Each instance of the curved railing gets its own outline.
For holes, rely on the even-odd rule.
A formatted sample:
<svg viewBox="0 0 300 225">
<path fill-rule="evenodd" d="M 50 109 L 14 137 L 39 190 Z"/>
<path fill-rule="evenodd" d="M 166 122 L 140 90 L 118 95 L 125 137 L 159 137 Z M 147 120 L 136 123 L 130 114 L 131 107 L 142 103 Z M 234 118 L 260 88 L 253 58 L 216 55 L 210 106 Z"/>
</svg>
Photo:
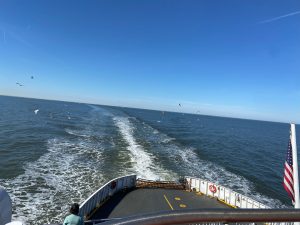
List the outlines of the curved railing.
<svg viewBox="0 0 300 225">
<path fill-rule="evenodd" d="M 269 208 L 269 207 L 261 203 L 243 195 L 223 186 L 215 184 L 215 183 L 201 179 L 198 178 L 186 177 L 187 185 L 189 189 L 189 190 L 198 192 L 207 196 L 216 198 L 220 201 L 234 208 L 258 209 L 265 209 Z"/>
<path fill-rule="evenodd" d="M 131 225 L 159 225 L 188 224 L 219 225 L 230 224 L 234 224 L 253 225 L 258 223 L 261 224 L 278 224 L 293 225 L 293 222 L 297 222 L 300 221 L 300 209 L 213 209 L 209 210 L 207 209 L 205 210 L 185 210 L 166 212 L 154 213 L 150 214 L 140 215 L 113 220 L 102 223 L 97 223 L 94 225 L 110 225 L 114 224 Z"/>
<path fill-rule="evenodd" d="M 108 182 L 95 192 L 87 199 L 80 205 L 80 209 L 79 214 L 80 216 L 84 216 L 85 219 L 89 219 L 90 215 L 105 202 L 112 196 L 119 191 L 124 189 L 131 188 L 135 187 L 136 183 L 136 175 L 128 175 L 130 176 L 125 176 L 116 178 Z"/>
</svg>

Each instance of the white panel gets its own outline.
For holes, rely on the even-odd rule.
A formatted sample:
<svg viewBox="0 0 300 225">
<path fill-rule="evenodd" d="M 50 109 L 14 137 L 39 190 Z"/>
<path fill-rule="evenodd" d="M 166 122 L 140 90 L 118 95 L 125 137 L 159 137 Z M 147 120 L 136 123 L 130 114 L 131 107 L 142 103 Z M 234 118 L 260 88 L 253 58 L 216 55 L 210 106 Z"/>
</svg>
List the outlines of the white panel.
<svg viewBox="0 0 300 225">
<path fill-rule="evenodd" d="M 249 199 L 248 200 L 247 207 L 249 208 L 253 208 L 253 201 Z"/>
<path fill-rule="evenodd" d="M 220 187 L 218 185 L 214 185 L 216 186 L 216 193 L 213 195 L 218 198 L 219 198 L 220 192 Z"/>
<path fill-rule="evenodd" d="M 202 193 L 206 193 L 206 190 L 207 182 L 203 181 L 199 182 L 201 183 L 201 191 Z"/>
<path fill-rule="evenodd" d="M 219 195 L 219 199 L 224 201 L 225 199 L 225 188 L 221 186 L 220 185 Z"/>
<path fill-rule="evenodd" d="M 195 187 L 197 192 L 201 191 L 200 190 L 199 188 L 200 180 L 197 179 L 195 182 Z"/>
<path fill-rule="evenodd" d="M 196 187 L 196 181 L 197 180 L 193 179 L 191 181 L 191 189 L 193 192 Z"/>
<path fill-rule="evenodd" d="M 246 199 L 247 201 L 246 197 L 242 196 L 241 197 L 241 208 L 247 208 L 247 202 Z"/>
<path fill-rule="evenodd" d="M 230 204 L 230 194 L 229 190 L 225 188 L 225 202 L 228 204 Z"/>
<path fill-rule="evenodd" d="M 208 182 L 206 180 L 205 185 L 205 194 L 208 195 Z"/>
<path fill-rule="evenodd" d="M 230 195 L 230 204 L 234 206 L 236 206 L 236 204 L 235 200 L 236 200 L 235 196 L 235 192 L 234 192 L 229 189 Z"/>
<path fill-rule="evenodd" d="M 240 194 L 236 193 L 235 194 L 235 199 L 236 205 L 239 209 L 240 208 L 242 207 L 242 196 Z"/>
</svg>

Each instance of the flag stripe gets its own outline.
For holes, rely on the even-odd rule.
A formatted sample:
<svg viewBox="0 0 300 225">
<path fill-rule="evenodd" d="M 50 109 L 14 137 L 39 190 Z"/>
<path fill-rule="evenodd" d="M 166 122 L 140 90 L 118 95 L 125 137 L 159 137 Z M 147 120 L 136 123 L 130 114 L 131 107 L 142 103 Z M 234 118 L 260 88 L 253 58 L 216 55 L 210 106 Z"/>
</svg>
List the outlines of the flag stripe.
<svg viewBox="0 0 300 225">
<path fill-rule="evenodd" d="M 288 185 L 293 186 L 293 181 L 286 177 L 284 177 L 284 182 L 290 184 Z"/>
<path fill-rule="evenodd" d="M 289 193 L 290 193 L 294 196 L 293 188 L 289 185 L 291 184 L 285 182 L 285 186 Z"/>
<path fill-rule="evenodd" d="M 285 167 L 287 171 L 291 174 L 293 174 L 293 169 L 286 161 L 285 163 Z"/>
<path fill-rule="evenodd" d="M 292 200 L 294 203 L 294 197 L 293 193 L 290 192 L 288 188 L 287 190 L 286 186 L 285 189 Z"/>
<path fill-rule="evenodd" d="M 288 145 L 287 153 L 284 168 L 284 180 L 283 185 L 288 194 L 294 203 L 294 185 L 293 170 L 293 166 L 292 151 L 291 140 L 290 138 Z"/>
<path fill-rule="evenodd" d="M 284 170 L 285 174 L 284 172 L 285 176 L 288 176 L 292 182 L 293 180 L 293 171 L 290 171 L 290 168 L 289 170 L 286 166 L 285 168 L 285 172 Z"/>
</svg>

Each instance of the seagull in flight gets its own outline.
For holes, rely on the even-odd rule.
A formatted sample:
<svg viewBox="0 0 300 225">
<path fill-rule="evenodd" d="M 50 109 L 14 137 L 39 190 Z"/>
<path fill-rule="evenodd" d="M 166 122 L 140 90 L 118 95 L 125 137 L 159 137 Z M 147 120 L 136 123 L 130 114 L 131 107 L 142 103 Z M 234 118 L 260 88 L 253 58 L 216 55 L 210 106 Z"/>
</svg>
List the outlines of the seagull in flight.
<svg viewBox="0 0 300 225">
<path fill-rule="evenodd" d="M 15 83 L 20 86 L 24 86 L 24 85 L 18 82 Z"/>
</svg>

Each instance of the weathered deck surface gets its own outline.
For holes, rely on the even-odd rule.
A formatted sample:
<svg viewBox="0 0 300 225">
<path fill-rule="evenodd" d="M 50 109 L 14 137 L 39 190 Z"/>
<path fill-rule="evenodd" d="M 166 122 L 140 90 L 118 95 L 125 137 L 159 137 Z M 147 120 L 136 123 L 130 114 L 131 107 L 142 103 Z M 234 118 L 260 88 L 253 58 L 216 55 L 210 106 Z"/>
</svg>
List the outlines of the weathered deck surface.
<svg viewBox="0 0 300 225">
<path fill-rule="evenodd" d="M 195 193 L 182 190 L 162 189 L 145 189 L 136 189 L 131 191 L 127 193 L 122 192 L 118 193 L 114 196 L 95 212 L 91 219 L 119 218 L 124 217 L 135 215 L 165 211 L 179 210 L 184 209 L 196 209 L 219 208 L 230 208 L 227 206 L 213 198 L 201 195 L 201 196 Z"/>
</svg>

